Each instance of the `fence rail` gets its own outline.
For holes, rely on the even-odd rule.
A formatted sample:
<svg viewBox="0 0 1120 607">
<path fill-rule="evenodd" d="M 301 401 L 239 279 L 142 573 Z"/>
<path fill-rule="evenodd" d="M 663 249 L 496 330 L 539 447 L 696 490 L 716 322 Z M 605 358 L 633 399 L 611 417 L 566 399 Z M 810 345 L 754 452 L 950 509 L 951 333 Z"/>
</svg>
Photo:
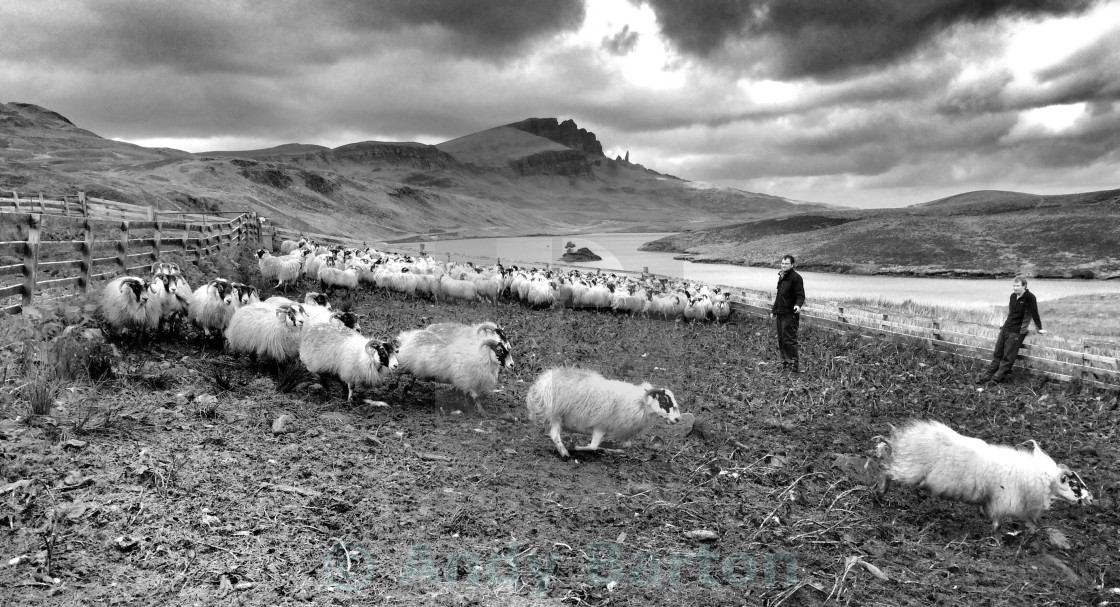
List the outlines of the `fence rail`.
<svg viewBox="0 0 1120 607">
<path fill-rule="evenodd" d="M 0 312 L 16 313 L 33 304 L 37 294 L 42 295 L 46 289 L 76 288 L 79 294 L 87 294 L 93 281 L 144 270 L 166 253 L 180 253 L 185 260 L 194 263 L 249 239 L 260 240 L 260 219 L 253 213 L 245 212 L 230 220 L 204 214 L 157 211 L 148 207 L 88 197 L 81 193 L 50 199 L 43 196 L 23 197 L 12 191 L 12 198 L 0 198 Z M 178 221 L 160 221 L 159 215 L 175 215 Z M 16 285 L 4 277 L 21 275 Z M 77 253 L 77 260 L 67 256 Z M 10 303 L 17 296 L 20 302 Z"/>
</svg>

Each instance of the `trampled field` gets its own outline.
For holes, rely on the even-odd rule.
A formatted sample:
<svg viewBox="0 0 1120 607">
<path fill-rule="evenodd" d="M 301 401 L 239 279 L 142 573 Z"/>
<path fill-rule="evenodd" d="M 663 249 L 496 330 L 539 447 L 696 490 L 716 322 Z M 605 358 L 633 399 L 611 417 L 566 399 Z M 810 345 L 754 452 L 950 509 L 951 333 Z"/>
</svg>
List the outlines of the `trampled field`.
<svg viewBox="0 0 1120 607">
<path fill-rule="evenodd" d="M 364 291 L 353 302 L 366 334 L 384 336 L 439 321 L 499 321 L 510 335 L 516 366 L 485 399 L 486 418 L 444 386 L 405 380 L 360 395 L 391 406 L 349 405 L 338 382 L 318 391 L 308 378 L 251 365 L 195 340 L 120 345 L 113 381 L 68 386 L 59 393 L 51 416 L 27 420 L 27 402 L 12 392 L 34 371 L 19 367 L 24 336 L 48 336 L 83 315 L 75 311 L 6 320 L 1 435 L 3 558 L 0 580 L 7 605 L 164 604 L 651 605 L 855 605 L 1085 605 L 1120 599 L 1120 539 L 1117 396 L 1026 377 L 980 389 L 971 383 L 972 363 L 910 346 L 803 328 L 805 373 L 794 377 L 780 373 L 769 320 L 742 316 L 722 325 L 656 321 L 570 310 L 530 310 L 516 304 L 437 304 Z M 973 436 L 1009 445 L 1035 438 L 1050 455 L 1078 471 L 1097 499 L 1091 508 L 1056 502 L 1034 534 L 1015 524 L 995 534 L 976 508 L 897 488 L 876 502 L 860 464 L 889 426 L 913 417 L 939 419 Z M 618 379 L 670 387 L 696 424 L 659 425 L 624 453 L 559 459 L 544 429 L 526 422 L 524 394 L 542 368 L 577 363 Z M 294 416 L 285 433 L 273 434 L 273 421 L 282 414 Z"/>
</svg>

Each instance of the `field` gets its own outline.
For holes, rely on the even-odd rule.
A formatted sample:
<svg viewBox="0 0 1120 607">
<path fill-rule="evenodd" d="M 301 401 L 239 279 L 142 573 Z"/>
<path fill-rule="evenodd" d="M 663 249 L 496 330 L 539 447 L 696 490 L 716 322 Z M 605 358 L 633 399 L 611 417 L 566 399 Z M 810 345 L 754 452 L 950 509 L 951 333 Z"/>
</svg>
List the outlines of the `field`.
<svg viewBox="0 0 1120 607">
<path fill-rule="evenodd" d="M 942 605 L 1087 605 L 1120 599 L 1120 537 L 1117 396 L 1019 375 L 1011 384 L 974 386 L 974 363 L 902 343 L 871 340 L 802 327 L 805 374 L 782 375 L 768 320 L 741 316 L 721 325 L 654 321 L 581 311 L 530 310 L 515 304 L 436 304 L 363 291 L 351 301 L 366 334 L 385 336 L 433 322 L 496 320 L 507 329 L 517 364 L 484 399 L 485 417 L 445 386 L 405 380 L 360 395 L 391 405 L 348 404 L 337 381 L 323 388 L 304 373 L 234 359 L 198 339 L 115 344 L 111 379 L 60 382 L 62 364 L 34 361 L 38 340 L 55 352 L 65 327 L 91 324 L 91 311 L 80 303 L 7 319 L 0 330 L 0 457 L 4 568 L 0 572 L 5 605 L 133 604 L 138 605 L 362 605 L 376 602 L 410 605 Z M 972 435 L 1011 445 L 1035 438 L 1050 455 L 1078 471 L 1097 499 L 1091 508 L 1056 502 L 1036 532 L 1014 523 L 995 533 L 975 508 L 896 488 L 876 501 L 862 465 L 889 426 L 913 417 L 939 419 Z M 561 462 L 544 430 L 525 420 L 524 394 L 542 368 L 576 363 L 628 381 L 671 387 L 689 418 L 676 426 L 658 425 L 622 454 L 604 453 Z M 50 406 L 50 415 L 28 416 L 31 405 Z M 273 432 L 275 420 L 291 416 L 282 432 Z"/>
</svg>

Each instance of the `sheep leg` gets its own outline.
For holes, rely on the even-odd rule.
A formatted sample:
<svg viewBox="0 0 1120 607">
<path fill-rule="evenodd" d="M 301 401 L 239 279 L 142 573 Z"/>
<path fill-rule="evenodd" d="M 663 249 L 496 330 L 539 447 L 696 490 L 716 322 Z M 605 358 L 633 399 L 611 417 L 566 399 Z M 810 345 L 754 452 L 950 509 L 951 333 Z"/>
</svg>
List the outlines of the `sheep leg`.
<svg viewBox="0 0 1120 607">
<path fill-rule="evenodd" d="M 570 455 L 563 443 L 561 433 L 562 425 L 560 421 L 554 421 L 551 427 L 549 435 L 552 441 L 563 459 L 565 460 L 569 459 Z"/>
<path fill-rule="evenodd" d="M 354 391 L 353 386 L 351 383 L 346 383 L 346 386 L 348 390 L 347 402 L 349 403 L 352 402 L 353 398 Z"/>
<path fill-rule="evenodd" d="M 607 433 L 597 428 L 595 430 L 591 430 L 591 441 L 586 444 L 588 445 L 580 446 L 578 445 L 571 448 L 580 451 L 605 451 L 612 452 L 612 454 L 619 454 L 624 451 L 621 449 L 609 449 L 599 447 L 599 443 L 602 442 Z"/>
<path fill-rule="evenodd" d="M 468 395 L 470 399 L 475 405 L 480 415 L 484 417 L 488 417 L 488 415 L 482 406 L 477 393 L 471 391 Z"/>
</svg>

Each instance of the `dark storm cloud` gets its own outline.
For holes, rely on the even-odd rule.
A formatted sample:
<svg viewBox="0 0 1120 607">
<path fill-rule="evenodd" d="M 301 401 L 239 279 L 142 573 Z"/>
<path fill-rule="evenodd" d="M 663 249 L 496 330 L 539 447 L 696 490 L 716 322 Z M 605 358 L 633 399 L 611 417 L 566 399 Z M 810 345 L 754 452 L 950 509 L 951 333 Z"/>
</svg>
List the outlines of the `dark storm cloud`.
<svg viewBox="0 0 1120 607">
<path fill-rule="evenodd" d="M 291 0 L 260 2 L 201 1 L 180 2 L 109 0 L 58 3 L 47 0 L 14 9 L 0 7 L 0 21 L 16 22 L 15 13 L 25 22 L 9 30 L 0 23 L 1 47 L 8 58 L 30 60 L 62 59 L 76 64 L 112 67 L 166 67 L 180 74 L 227 74 L 282 75 L 361 56 L 378 56 L 392 51 L 399 37 L 412 31 L 411 43 L 428 43 L 432 51 L 501 61 L 507 59 L 510 50 L 560 32 L 578 29 L 584 16 L 584 0 L 507 0 L 487 1 L 389 0 L 377 2 L 303 2 Z"/>
<path fill-rule="evenodd" d="M 357 0 L 344 3 L 345 9 L 341 13 L 353 27 L 382 31 L 393 31 L 401 27 L 436 27 L 452 35 L 458 48 L 480 56 L 496 57 L 525 43 L 562 32 L 578 29 L 583 21 L 585 9 L 584 0 L 382 0 L 375 2 Z"/>
<path fill-rule="evenodd" d="M 772 75 L 787 78 L 811 77 L 834 78 L 886 65 L 911 54 L 939 34 L 956 25 L 989 21 L 1002 17 L 1052 16 L 1081 13 L 1093 4 L 1091 0 L 850 0 L 631 0 L 650 6 L 656 14 L 661 32 L 683 53 L 707 59 L 730 47 L 761 44 L 771 50 L 767 54 L 756 48 L 750 65 L 738 66 L 748 70 L 759 68 Z"/>
<path fill-rule="evenodd" d="M 625 25 L 623 29 L 613 36 L 603 38 L 602 48 L 613 55 L 625 55 L 632 51 L 637 45 L 639 38 L 639 34 L 630 30 L 629 25 Z"/>
</svg>

